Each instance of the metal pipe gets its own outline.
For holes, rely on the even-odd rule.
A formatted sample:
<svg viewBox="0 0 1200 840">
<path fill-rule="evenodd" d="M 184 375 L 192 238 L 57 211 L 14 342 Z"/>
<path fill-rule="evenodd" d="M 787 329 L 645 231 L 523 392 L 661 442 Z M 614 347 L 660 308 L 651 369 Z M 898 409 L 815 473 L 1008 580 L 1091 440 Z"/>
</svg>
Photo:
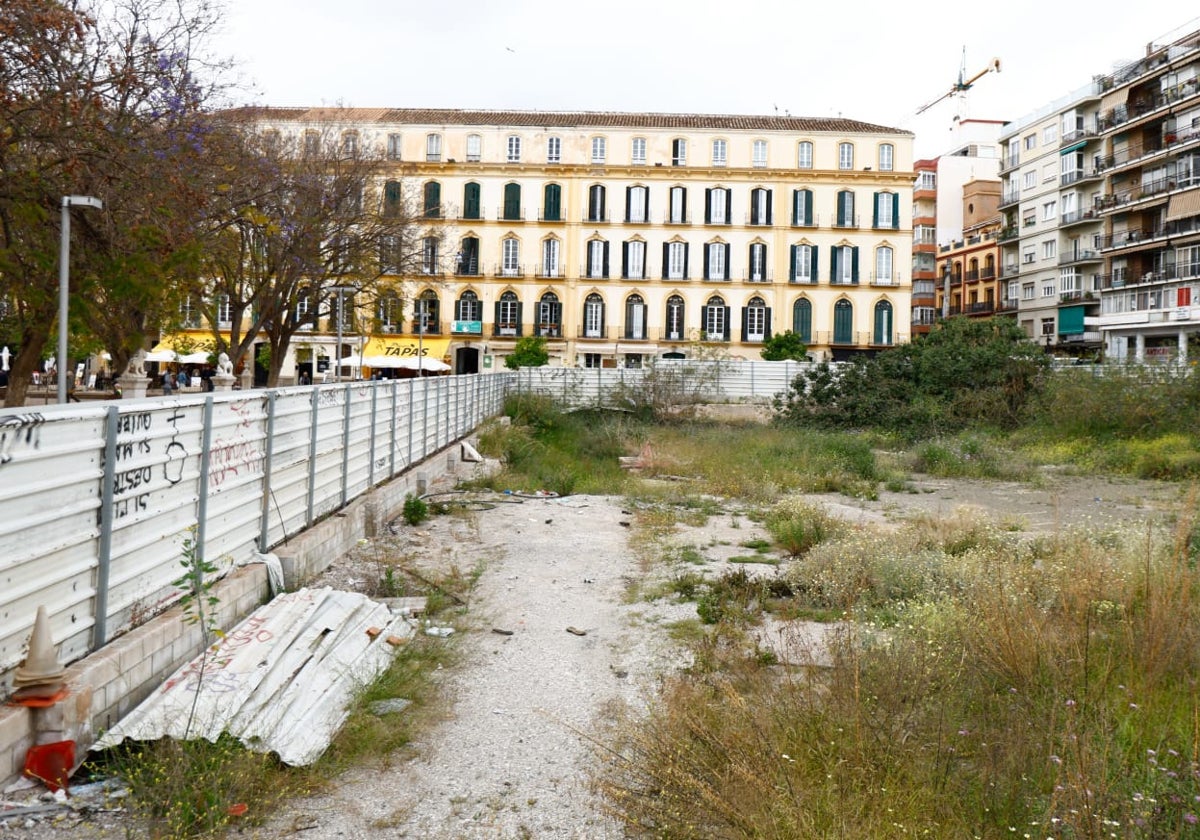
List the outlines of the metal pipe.
<svg viewBox="0 0 1200 840">
<path fill-rule="evenodd" d="M 273 467 L 273 443 L 276 407 L 276 391 L 270 391 L 267 395 L 267 422 L 265 448 L 264 473 L 262 482 L 263 490 L 260 530 L 259 551 L 265 554 L 269 547 L 269 521 L 271 490 L 271 483 Z"/>
</svg>

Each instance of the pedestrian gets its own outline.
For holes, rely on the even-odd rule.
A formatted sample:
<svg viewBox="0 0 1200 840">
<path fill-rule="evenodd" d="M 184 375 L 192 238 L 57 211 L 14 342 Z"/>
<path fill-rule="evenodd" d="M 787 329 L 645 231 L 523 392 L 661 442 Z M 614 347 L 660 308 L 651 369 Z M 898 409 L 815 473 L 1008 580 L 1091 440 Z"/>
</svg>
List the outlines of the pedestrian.
<svg viewBox="0 0 1200 840">
<path fill-rule="evenodd" d="M 173 390 L 173 377 L 171 372 L 169 369 L 164 371 L 162 378 L 162 384 L 163 394 L 167 396 L 171 395 Z"/>
</svg>

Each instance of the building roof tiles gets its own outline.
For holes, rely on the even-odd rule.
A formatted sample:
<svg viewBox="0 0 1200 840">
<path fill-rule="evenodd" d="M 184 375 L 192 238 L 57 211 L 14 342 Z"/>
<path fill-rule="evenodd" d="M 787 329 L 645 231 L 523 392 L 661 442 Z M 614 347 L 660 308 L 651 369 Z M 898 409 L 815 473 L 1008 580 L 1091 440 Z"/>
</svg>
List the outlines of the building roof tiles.
<svg viewBox="0 0 1200 840">
<path fill-rule="evenodd" d="M 363 123 L 403 125 L 516 126 L 546 128 L 653 128 L 757 130 L 803 132 L 912 134 L 900 129 L 841 117 L 831 118 L 722 114 L 689 114 L 579 111 L 575 112 L 410 108 L 320 108 L 247 106 L 226 112 L 233 117 L 245 116 L 264 120 Z"/>
</svg>

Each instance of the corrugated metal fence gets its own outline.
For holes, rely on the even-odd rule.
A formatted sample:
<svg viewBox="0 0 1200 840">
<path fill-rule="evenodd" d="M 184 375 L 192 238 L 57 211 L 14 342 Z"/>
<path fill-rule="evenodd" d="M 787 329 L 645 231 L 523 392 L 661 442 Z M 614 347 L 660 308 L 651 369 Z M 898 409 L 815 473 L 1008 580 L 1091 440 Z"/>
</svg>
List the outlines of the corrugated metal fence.
<svg viewBox="0 0 1200 840">
<path fill-rule="evenodd" d="M 654 397 L 664 404 L 695 402 L 770 402 L 774 396 L 786 391 L 793 379 L 803 371 L 814 367 L 813 363 L 803 362 L 657 360 L 652 367 L 640 369 L 614 368 L 524 368 L 518 371 L 518 388 L 521 392 L 545 394 L 569 405 L 578 406 L 620 403 L 625 397 L 632 401 Z"/>
<path fill-rule="evenodd" d="M 63 664 L 77 660 L 177 598 L 184 539 L 193 541 L 196 553 L 224 570 L 294 535 L 368 490 L 471 432 L 482 420 L 500 411 L 506 390 L 515 384 L 512 373 L 369 382 L 138 400 L 85 406 L 55 406 L 0 414 L 0 669 L 5 685 L 22 659 L 38 605 L 46 604 Z"/>
</svg>

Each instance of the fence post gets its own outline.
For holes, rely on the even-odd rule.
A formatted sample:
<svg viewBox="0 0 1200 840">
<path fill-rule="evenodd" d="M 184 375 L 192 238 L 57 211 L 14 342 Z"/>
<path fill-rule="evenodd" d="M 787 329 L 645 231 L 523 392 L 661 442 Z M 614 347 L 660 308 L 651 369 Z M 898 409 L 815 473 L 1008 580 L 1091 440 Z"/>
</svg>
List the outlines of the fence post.
<svg viewBox="0 0 1200 840">
<path fill-rule="evenodd" d="M 368 488 L 373 487 L 375 483 L 374 477 L 376 444 L 377 404 L 378 383 L 372 383 L 371 390 L 371 407 L 370 414 L 371 420 L 369 442 L 369 469 Z"/>
<path fill-rule="evenodd" d="M 203 566 L 205 559 L 205 548 L 207 525 L 207 514 L 212 434 L 214 398 L 209 396 L 205 398 L 203 413 L 203 432 L 199 484 L 199 496 L 197 514 L 197 529 L 195 551 L 195 560 L 198 566 Z"/>
<path fill-rule="evenodd" d="M 259 551 L 263 553 L 267 552 L 269 545 L 269 520 L 273 463 L 273 440 L 275 424 L 276 402 L 277 393 L 273 390 L 267 393 L 267 421 L 263 484 L 263 494 L 259 546 Z"/>
<path fill-rule="evenodd" d="M 108 594 L 111 564 L 111 541 L 113 525 L 113 511 L 116 464 L 116 444 L 119 425 L 119 409 L 115 406 L 109 406 L 106 412 L 104 470 L 102 480 L 96 592 L 94 602 L 94 614 L 92 651 L 100 649 L 107 641 L 107 623 Z"/>
<path fill-rule="evenodd" d="M 344 401 L 342 442 L 341 499 L 340 507 L 347 505 L 348 481 L 349 440 L 351 389 L 351 383 L 347 383 L 344 387 L 343 397 Z"/>
<path fill-rule="evenodd" d="M 397 411 L 397 392 L 398 380 L 392 378 L 391 383 L 390 439 L 389 464 L 389 479 L 394 477 L 395 473 L 395 457 L 397 428 L 396 430 L 397 421 L 396 417 Z"/>
<path fill-rule="evenodd" d="M 313 387 L 310 395 L 311 403 L 310 430 L 310 448 L 308 462 L 309 469 L 307 495 L 307 519 L 306 526 L 312 526 L 314 519 L 315 482 L 316 477 L 318 433 L 319 388 Z"/>
<path fill-rule="evenodd" d="M 415 392 L 416 384 L 418 380 L 415 378 L 409 381 L 408 418 L 408 456 L 406 468 L 410 468 L 414 461 L 414 436 L 413 436 Z"/>
<path fill-rule="evenodd" d="M 420 456 L 422 460 L 428 455 L 428 451 L 429 399 L 429 389 L 428 382 L 422 378 L 421 380 L 423 393 L 422 426 L 422 430 Z"/>
</svg>

